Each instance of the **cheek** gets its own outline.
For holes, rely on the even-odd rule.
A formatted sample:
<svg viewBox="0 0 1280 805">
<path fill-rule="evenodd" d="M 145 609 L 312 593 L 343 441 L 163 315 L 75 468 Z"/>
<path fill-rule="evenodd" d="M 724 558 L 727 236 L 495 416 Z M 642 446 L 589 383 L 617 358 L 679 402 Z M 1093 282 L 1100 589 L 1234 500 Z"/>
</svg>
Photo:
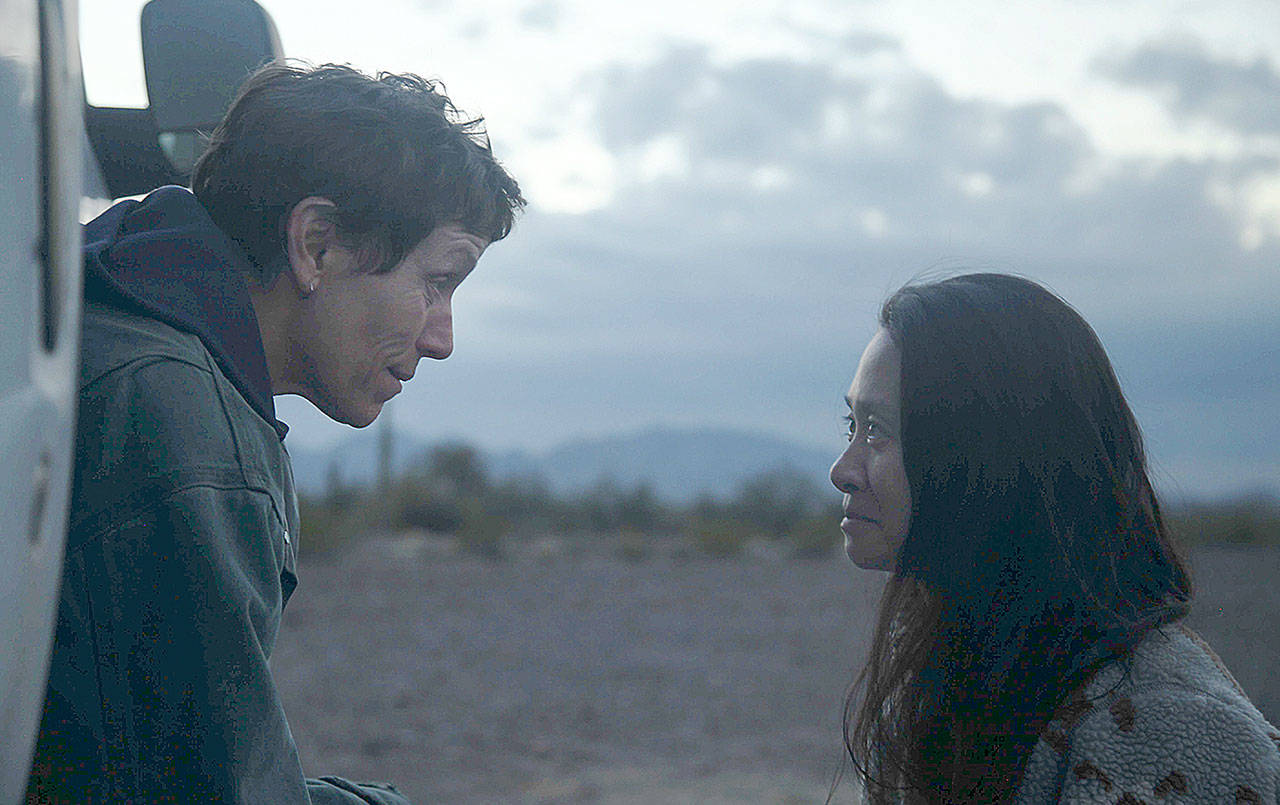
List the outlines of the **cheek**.
<svg viewBox="0 0 1280 805">
<path fill-rule="evenodd" d="M 901 507 L 909 516 L 912 506 L 912 499 L 909 482 L 905 472 L 900 472 L 897 479 L 898 497 Z"/>
<path fill-rule="evenodd" d="M 909 483 L 900 456 L 887 455 L 882 468 L 879 501 L 885 510 L 884 514 L 900 524 L 901 530 L 905 532 L 910 519 L 912 503 Z"/>
<path fill-rule="evenodd" d="M 397 305 L 390 305 L 370 322 L 370 339 L 375 350 L 396 357 L 416 341 L 418 334 L 425 328 L 429 313 L 429 308 L 420 296 L 415 301 L 406 300 Z"/>
<path fill-rule="evenodd" d="M 898 543 L 900 547 L 910 529 L 912 518 L 913 503 L 908 480 L 904 471 L 899 478 L 899 497 L 898 502 L 899 512 Z"/>
</svg>

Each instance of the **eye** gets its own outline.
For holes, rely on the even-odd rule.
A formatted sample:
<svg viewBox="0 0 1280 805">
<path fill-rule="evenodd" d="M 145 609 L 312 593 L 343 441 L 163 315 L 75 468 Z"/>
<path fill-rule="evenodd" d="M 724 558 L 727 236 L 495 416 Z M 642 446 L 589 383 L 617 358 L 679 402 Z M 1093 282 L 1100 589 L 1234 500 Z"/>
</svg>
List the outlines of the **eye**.
<svg viewBox="0 0 1280 805">
<path fill-rule="evenodd" d="M 456 280 L 456 275 L 452 274 L 443 274 L 441 275 L 430 275 L 426 277 L 424 292 L 429 301 L 433 303 L 443 298 L 447 289 L 452 288 Z"/>
<path fill-rule="evenodd" d="M 866 430 L 866 438 L 869 443 L 879 441 L 887 437 L 888 435 L 883 426 L 878 421 L 869 417 Z"/>
<path fill-rule="evenodd" d="M 863 437 L 868 444 L 878 443 L 890 437 L 890 431 L 872 415 L 867 417 L 864 422 Z M 848 441 L 852 442 L 858 436 L 858 429 L 857 422 L 851 413 L 841 417 L 847 424 L 845 436 Z"/>
</svg>

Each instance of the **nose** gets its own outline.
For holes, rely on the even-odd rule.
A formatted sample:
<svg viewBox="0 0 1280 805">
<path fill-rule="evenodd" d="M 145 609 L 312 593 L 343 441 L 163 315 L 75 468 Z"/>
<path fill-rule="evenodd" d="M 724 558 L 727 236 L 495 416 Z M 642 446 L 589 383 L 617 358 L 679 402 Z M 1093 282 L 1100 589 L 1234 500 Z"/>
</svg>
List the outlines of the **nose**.
<svg viewBox="0 0 1280 805">
<path fill-rule="evenodd" d="M 833 485 L 841 492 L 849 494 L 866 487 L 866 481 L 864 459 L 860 445 L 861 440 L 854 439 L 837 459 L 830 469 L 829 477 Z"/>
<path fill-rule="evenodd" d="M 417 339 L 416 347 L 420 355 L 433 359 L 442 360 L 450 356 L 453 350 L 453 339 L 451 305 L 446 303 L 434 305 L 429 311 L 426 322 Z"/>
</svg>

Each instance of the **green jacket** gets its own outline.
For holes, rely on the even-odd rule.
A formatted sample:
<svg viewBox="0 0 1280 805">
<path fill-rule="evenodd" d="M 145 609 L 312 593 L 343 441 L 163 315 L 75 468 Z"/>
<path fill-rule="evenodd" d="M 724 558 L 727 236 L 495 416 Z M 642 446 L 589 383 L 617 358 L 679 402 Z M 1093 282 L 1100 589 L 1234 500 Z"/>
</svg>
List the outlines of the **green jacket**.
<svg viewBox="0 0 1280 805">
<path fill-rule="evenodd" d="M 336 778 L 304 780 L 295 745 L 268 666 L 285 605 L 296 584 L 297 507 L 289 459 L 275 421 L 268 421 L 224 371 L 202 338 L 126 306 L 90 300 L 85 309 L 72 506 L 46 705 L 28 792 L 35 801 L 303 803 L 405 803 L 389 786 L 352 784 Z"/>
</svg>

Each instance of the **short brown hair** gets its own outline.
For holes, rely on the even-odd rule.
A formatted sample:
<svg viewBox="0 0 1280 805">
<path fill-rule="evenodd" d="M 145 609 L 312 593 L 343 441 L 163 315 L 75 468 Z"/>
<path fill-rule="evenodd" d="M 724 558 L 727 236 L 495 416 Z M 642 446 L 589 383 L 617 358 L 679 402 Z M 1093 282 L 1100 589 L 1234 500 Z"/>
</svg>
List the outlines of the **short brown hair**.
<svg viewBox="0 0 1280 805">
<path fill-rule="evenodd" d="M 494 242 L 508 235 L 516 213 L 525 203 L 517 183 L 494 158 L 481 118 L 467 119 L 458 112 L 439 83 L 413 74 L 379 73 L 375 79 L 345 65 L 306 66 L 294 63 L 272 63 L 256 71 L 245 83 L 194 168 L 190 188 L 218 226 L 245 249 L 262 282 L 269 284 L 284 267 L 283 225 L 295 205 L 308 196 L 322 196 L 334 202 L 333 220 L 340 238 L 361 255 L 361 264 L 375 271 L 391 270 L 422 239 L 441 223 L 458 223 L 471 233 Z"/>
</svg>

